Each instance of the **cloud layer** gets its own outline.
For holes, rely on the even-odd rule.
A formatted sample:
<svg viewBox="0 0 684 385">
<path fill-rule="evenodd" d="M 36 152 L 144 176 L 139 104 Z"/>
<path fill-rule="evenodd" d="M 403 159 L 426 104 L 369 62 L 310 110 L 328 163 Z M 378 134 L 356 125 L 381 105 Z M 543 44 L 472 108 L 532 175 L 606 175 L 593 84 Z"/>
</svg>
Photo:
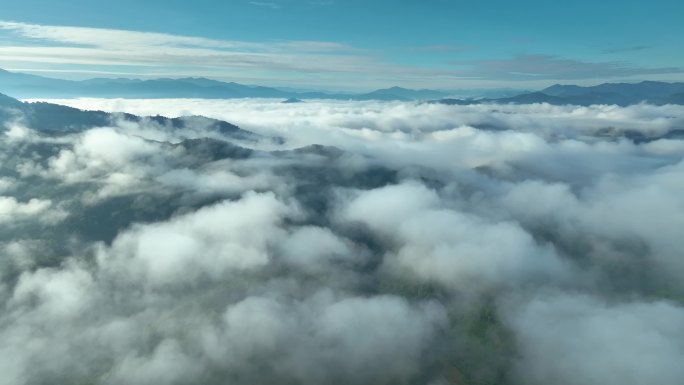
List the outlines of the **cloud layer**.
<svg viewBox="0 0 684 385">
<path fill-rule="evenodd" d="M 684 293 L 680 230 L 684 225 L 683 106 L 594 106 L 504 105 L 452 106 L 390 102 L 310 102 L 290 105 L 264 100 L 79 100 L 59 101 L 81 108 L 174 116 L 199 114 L 223 119 L 265 136 L 277 136 L 284 140 L 245 143 L 200 125 L 180 132 L 144 119 L 139 124 L 113 119 L 109 126 L 51 136 L 24 126 L 21 119 L 6 122 L 0 141 L 0 384 L 81 383 L 114 384 L 267 384 L 389 384 L 678 384 L 683 375 L 679 364 L 684 358 Z"/>
</svg>

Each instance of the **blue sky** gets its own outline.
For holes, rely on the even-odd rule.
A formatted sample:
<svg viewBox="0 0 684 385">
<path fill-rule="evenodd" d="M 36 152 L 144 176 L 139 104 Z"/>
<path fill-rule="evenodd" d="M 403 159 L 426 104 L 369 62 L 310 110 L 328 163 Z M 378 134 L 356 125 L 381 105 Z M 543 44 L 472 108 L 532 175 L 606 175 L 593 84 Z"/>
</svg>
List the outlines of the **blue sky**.
<svg viewBox="0 0 684 385">
<path fill-rule="evenodd" d="M 684 2 L 671 0 L 641 1 L 585 1 L 559 2 L 532 0 L 511 1 L 385 0 L 272 0 L 196 1 L 119 0 L 115 2 L 32 0 L 3 0 L 0 27 L 0 67 L 62 78 L 117 77 L 200 76 L 258 84 L 336 89 L 368 89 L 394 85 L 450 89 L 507 87 L 536 88 L 555 83 L 591 84 L 605 81 L 684 80 L 684 29 L 681 25 Z"/>
</svg>

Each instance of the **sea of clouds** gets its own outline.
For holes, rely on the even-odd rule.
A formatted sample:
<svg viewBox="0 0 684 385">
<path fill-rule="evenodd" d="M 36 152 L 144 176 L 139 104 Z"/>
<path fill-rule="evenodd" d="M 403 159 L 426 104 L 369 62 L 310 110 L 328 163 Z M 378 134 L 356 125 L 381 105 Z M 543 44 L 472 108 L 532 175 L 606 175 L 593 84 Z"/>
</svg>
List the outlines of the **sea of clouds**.
<svg viewBox="0 0 684 385">
<path fill-rule="evenodd" d="M 201 115 L 224 120 L 261 135 L 262 140 L 244 141 L 203 128 L 180 131 L 146 120 L 136 124 L 113 117 L 111 125 L 68 134 L 44 134 L 24 125 L 20 116 L 5 125 L 0 141 L 0 384 L 516 384 L 601 385 L 681 384 L 684 374 L 684 181 L 684 106 L 607 106 L 493 105 L 449 106 L 425 103 L 328 101 L 284 104 L 271 100 L 159 100 L 73 99 L 50 101 L 79 108 L 171 117 Z"/>
</svg>

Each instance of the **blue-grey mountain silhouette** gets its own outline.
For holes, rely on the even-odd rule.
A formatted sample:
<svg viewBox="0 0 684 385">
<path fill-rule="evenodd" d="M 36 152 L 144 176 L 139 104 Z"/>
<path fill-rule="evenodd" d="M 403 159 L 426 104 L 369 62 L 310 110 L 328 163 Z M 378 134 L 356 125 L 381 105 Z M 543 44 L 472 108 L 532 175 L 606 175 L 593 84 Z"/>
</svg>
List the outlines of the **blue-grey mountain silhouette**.
<svg viewBox="0 0 684 385">
<path fill-rule="evenodd" d="M 584 106 L 598 104 L 609 104 L 623 106 L 641 103 L 646 103 L 658 105 L 671 104 L 684 104 L 684 83 L 672 83 L 649 81 L 637 83 L 606 83 L 595 86 L 585 87 L 574 85 L 554 85 L 538 92 L 526 93 L 511 97 L 503 98 L 470 99 L 441 99 L 439 103 L 461 105 L 486 103 L 515 104 L 546 103 L 556 105 L 580 105 Z"/>
<path fill-rule="evenodd" d="M 120 78 L 98 78 L 80 81 L 63 80 L 0 70 L 0 91 L 22 98 L 65 98 L 74 97 L 137 98 L 195 98 L 218 99 L 249 98 L 308 99 L 369 100 L 423 100 L 441 98 L 448 95 L 444 92 L 428 90 L 413 90 L 397 87 L 360 94 L 332 93 L 310 91 L 306 92 L 283 90 L 277 88 L 242 84 L 195 77 L 174 79 L 170 78 L 152 79 L 147 80 Z"/>
</svg>

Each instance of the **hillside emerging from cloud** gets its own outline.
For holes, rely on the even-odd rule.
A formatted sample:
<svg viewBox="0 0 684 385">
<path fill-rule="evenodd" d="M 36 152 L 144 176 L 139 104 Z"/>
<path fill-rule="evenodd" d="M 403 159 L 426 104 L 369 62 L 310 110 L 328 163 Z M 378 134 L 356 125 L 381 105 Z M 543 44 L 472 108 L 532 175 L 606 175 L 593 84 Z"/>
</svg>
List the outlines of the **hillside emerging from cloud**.
<svg viewBox="0 0 684 385">
<path fill-rule="evenodd" d="M 312 101 L 282 104 L 279 99 L 65 99 L 58 103 L 24 103 L 0 94 L 0 384 L 375 384 L 678 385 L 684 377 L 684 293 L 681 230 L 684 226 L 684 106 L 674 105 L 605 105 L 495 104 L 451 105 L 394 101 Z M 553 87 L 560 96 L 577 90 Z"/>
</svg>

